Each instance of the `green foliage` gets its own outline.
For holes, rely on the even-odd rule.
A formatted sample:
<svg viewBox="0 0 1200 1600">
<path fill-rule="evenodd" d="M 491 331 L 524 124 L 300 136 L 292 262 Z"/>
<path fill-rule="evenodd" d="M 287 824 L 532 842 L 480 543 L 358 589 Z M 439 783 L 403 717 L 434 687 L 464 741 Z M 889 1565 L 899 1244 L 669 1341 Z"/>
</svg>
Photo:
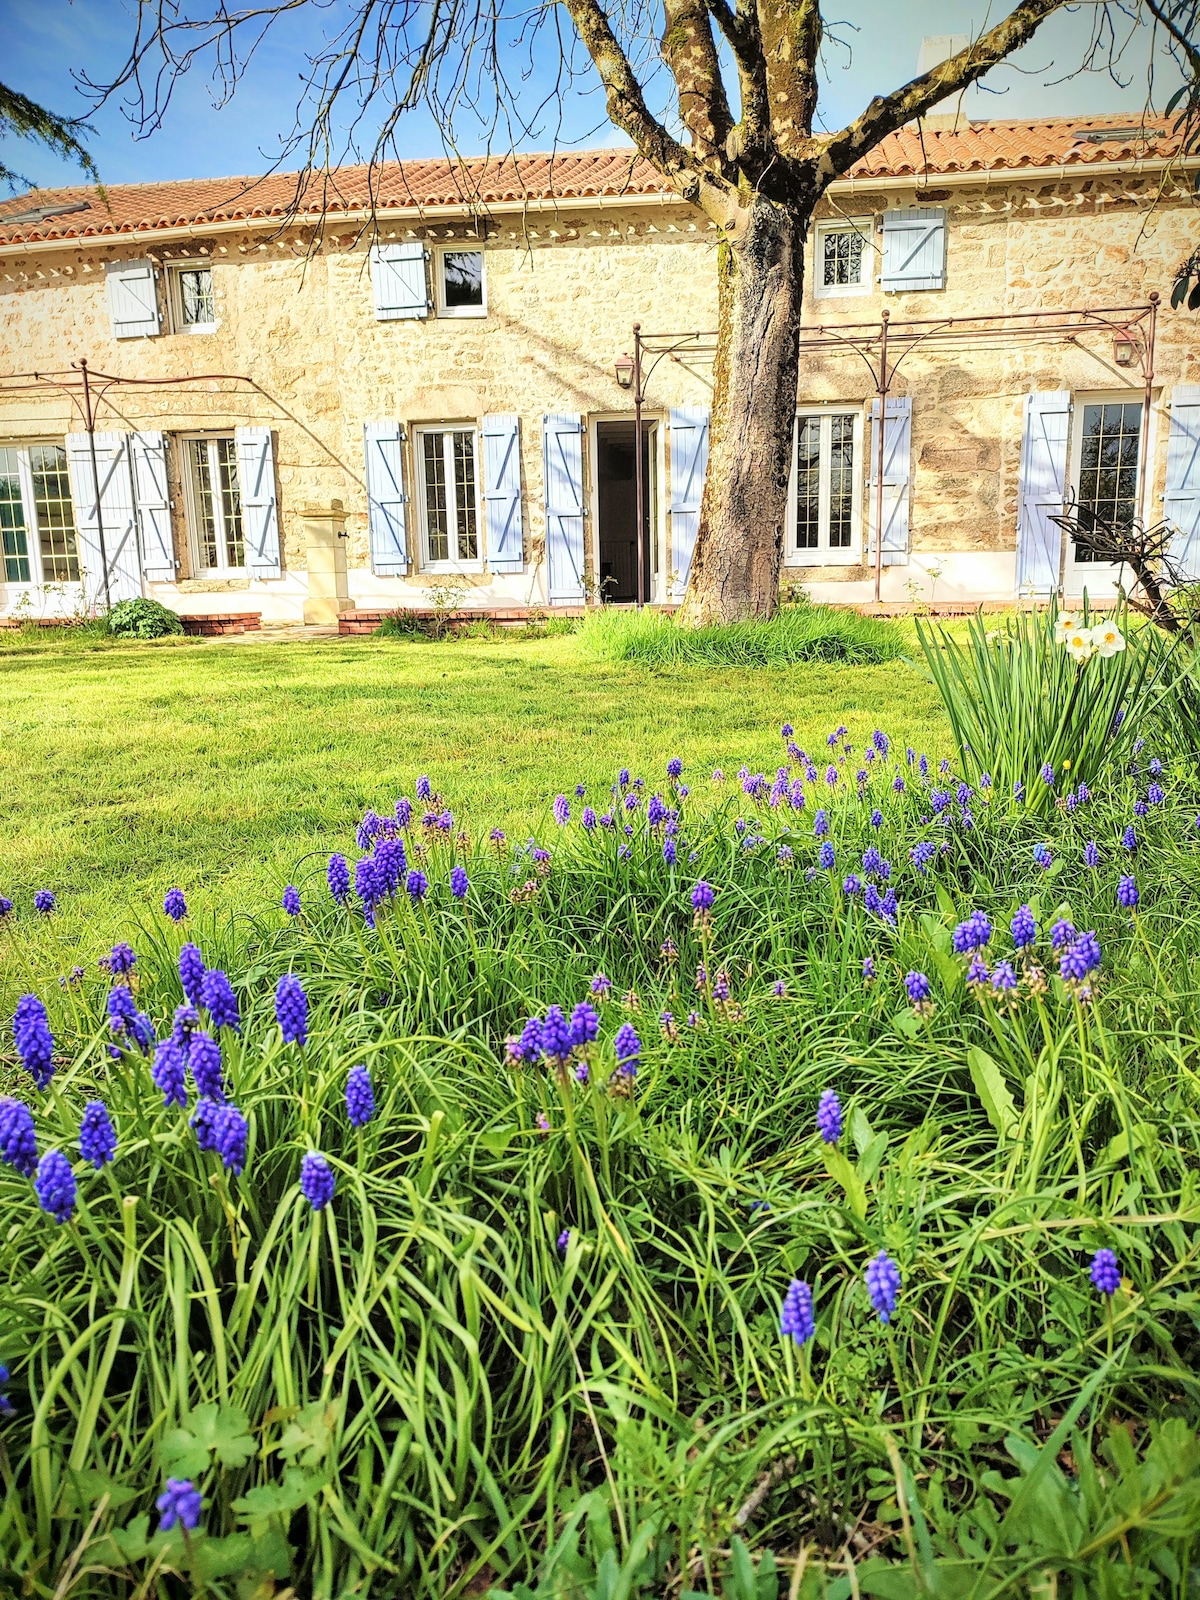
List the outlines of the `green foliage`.
<svg viewBox="0 0 1200 1600">
<path fill-rule="evenodd" d="M 989 628 L 981 611 L 969 621 L 965 646 L 949 632 L 917 618 L 916 629 L 929 671 L 942 697 L 964 771 L 976 782 L 986 773 L 999 800 L 1016 802 L 1031 815 L 1043 816 L 1053 808 L 1062 787 L 1093 786 L 1124 759 L 1140 731 L 1163 661 L 1153 628 L 1128 631 L 1123 610 L 1117 618 L 1126 647 L 1107 659 L 1097 655 L 1077 663 L 1060 636 L 1058 608 L 1053 604 L 1043 609 L 1016 613 L 995 629 Z M 1048 785 L 1041 777 L 1043 763 L 1050 763 L 1059 786 Z M 1082 626 L 1090 620 L 1085 602 Z"/>
<path fill-rule="evenodd" d="M 825 606 L 805 604 L 786 607 L 768 621 L 717 625 L 696 629 L 681 625 L 663 612 L 606 607 L 588 615 L 581 631 L 581 647 L 596 660 L 633 661 L 660 668 L 700 663 L 762 667 L 810 662 L 883 663 L 900 657 L 904 639 L 894 624 Z"/>
<path fill-rule="evenodd" d="M 178 615 L 157 601 L 142 597 L 116 602 L 107 614 L 109 632 L 118 638 L 155 639 L 171 635 L 180 635 L 185 631 Z"/>
<path fill-rule="evenodd" d="M 44 145 L 55 154 L 76 164 L 94 180 L 98 181 L 98 173 L 92 158 L 80 141 L 79 134 L 92 131 L 87 124 L 77 119 L 66 119 L 52 112 L 18 91 L 0 84 L 0 138 L 23 139 Z M 14 189 L 20 186 L 30 186 L 27 179 L 0 161 L 0 183 Z"/>
</svg>

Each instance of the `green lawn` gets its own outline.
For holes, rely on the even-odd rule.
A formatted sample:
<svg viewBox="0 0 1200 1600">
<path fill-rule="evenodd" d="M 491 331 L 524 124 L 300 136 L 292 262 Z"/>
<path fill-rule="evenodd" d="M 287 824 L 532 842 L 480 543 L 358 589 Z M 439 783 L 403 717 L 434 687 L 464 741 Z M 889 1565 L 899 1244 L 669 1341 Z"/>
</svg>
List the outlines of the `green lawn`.
<svg viewBox="0 0 1200 1600">
<path fill-rule="evenodd" d="M 860 735 L 878 724 L 938 746 L 947 738 L 934 690 L 903 662 L 876 667 L 800 666 L 765 670 L 599 664 L 585 659 L 574 636 L 538 640 L 469 640 L 440 644 L 348 639 L 254 644 L 173 640 L 129 645 L 4 641 L 0 649 L 0 766 L 5 822 L 0 853 L 0 892 L 18 903 L 2 998 L 29 975 L 45 975 L 95 957 L 138 904 L 178 883 L 196 910 L 275 897 L 309 853 L 353 848 L 352 824 L 366 806 L 387 807 L 426 770 L 467 826 L 548 827 L 548 803 L 578 781 L 606 788 L 619 764 L 656 774 L 673 753 L 706 782 L 713 764 L 744 761 L 769 772 L 775 764 L 779 724 L 788 719 L 811 749 L 840 720 Z M 41 886 L 58 893 L 61 913 L 48 928 L 35 923 L 29 902 Z"/>
</svg>

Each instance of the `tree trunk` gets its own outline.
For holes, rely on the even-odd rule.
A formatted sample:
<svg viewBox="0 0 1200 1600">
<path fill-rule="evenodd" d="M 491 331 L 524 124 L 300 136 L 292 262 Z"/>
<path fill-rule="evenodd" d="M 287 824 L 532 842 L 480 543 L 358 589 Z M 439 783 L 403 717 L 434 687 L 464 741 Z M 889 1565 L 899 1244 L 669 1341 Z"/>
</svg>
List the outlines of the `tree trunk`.
<svg viewBox="0 0 1200 1600">
<path fill-rule="evenodd" d="M 797 386 L 804 241 L 808 217 L 756 196 L 742 209 L 718 252 L 719 313 L 708 465 L 697 539 L 680 620 L 695 626 L 773 615 L 777 608 Z"/>
</svg>

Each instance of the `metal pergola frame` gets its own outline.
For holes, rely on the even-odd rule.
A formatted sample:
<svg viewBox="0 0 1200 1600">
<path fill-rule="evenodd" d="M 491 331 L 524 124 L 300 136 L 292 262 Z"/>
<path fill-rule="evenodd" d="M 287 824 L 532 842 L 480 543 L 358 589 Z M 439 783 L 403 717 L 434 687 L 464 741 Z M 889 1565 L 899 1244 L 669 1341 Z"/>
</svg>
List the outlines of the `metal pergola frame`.
<svg viewBox="0 0 1200 1600">
<path fill-rule="evenodd" d="M 1150 476 L 1149 429 L 1159 295 L 1153 291 L 1143 305 L 1068 308 L 986 315 L 952 315 L 893 322 L 890 310 L 884 308 L 878 322 L 801 326 L 799 352 L 858 355 L 870 371 L 881 413 L 877 434 L 876 497 L 875 602 L 881 599 L 884 483 L 883 477 L 886 401 L 899 368 L 907 356 L 917 349 L 956 347 L 986 349 L 1002 344 L 1021 345 L 1044 342 L 1078 343 L 1086 335 L 1105 334 L 1117 344 L 1127 345 L 1143 379 L 1144 407 L 1137 501 L 1139 516 L 1144 522 Z M 646 386 L 664 357 L 681 364 L 688 355 L 701 360 L 711 360 L 717 345 L 716 332 L 644 333 L 640 323 L 633 324 L 633 386 L 635 417 L 635 491 L 641 527 L 646 515 L 641 455 Z M 638 539 L 638 605 L 645 604 L 643 541 Z"/>
</svg>

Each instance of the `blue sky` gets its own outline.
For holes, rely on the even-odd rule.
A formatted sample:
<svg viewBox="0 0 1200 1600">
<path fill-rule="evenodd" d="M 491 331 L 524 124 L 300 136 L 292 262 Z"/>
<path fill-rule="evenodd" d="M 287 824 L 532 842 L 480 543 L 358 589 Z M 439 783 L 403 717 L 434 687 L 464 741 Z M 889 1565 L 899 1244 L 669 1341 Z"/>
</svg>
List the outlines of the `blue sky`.
<svg viewBox="0 0 1200 1600">
<path fill-rule="evenodd" d="M 263 172 L 277 156 L 280 139 L 293 125 L 299 76 L 306 56 L 339 10 L 340 0 L 288 17 L 259 53 L 231 105 L 216 110 L 209 64 L 195 68 L 180 85 L 160 130 L 139 141 L 118 105 L 107 106 L 93 117 L 95 132 L 87 141 L 107 183 Z M 1137 30 L 1121 65 L 1122 84 L 1101 70 L 1066 79 L 1079 65 L 1094 27 L 1095 7 L 1087 4 L 1055 15 L 1018 57 L 989 76 L 990 93 L 976 87 L 966 95 L 966 114 L 978 118 L 1140 112 L 1147 100 L 1150 57 L 1150 30 Z M 0 35 L 5 41 L 2 81 L 63 114 L 85 114 L 89 108 L 72 75 L 84 69 L 96 80 L 116 70 L 131 37 L 134 0 L 0 0 Z M 915 74 L 921 38 L 928 35 L 977 31 L 996 19 L 1001 10 L 940 0 L 828 0 L 826 14 L 846 21 L 836 31 L 849 47 L 828 46 L 821 110 L 825 126 L 837 126 L 860 110 L 874 94 L 885 92 Z M 593 89 L 573 92 L 522 143 L 524 148 L 550 148 L 561 115 L 560 142 L 596 145 L 623 142 L 604 121 L 602 97 Z M 45 187 L 79 182 L 78 171 L 36 146 L 0 139 L 0 158 L 36 183 Z M 415 113 L 400 127 L 396 152 L 403 156 L 439 155 L 442 141 L 428 114 Z M 523 102 L 532 111 L 555 81 L 548 47 L 535 58 Z M 1179 79 L 1169 60 L 1155 78 L 1154 103 L 1160 108 Z M 463 150 L 479 149 L 483 135 L 464 123 L 458 135 Z"/>
</svg>

